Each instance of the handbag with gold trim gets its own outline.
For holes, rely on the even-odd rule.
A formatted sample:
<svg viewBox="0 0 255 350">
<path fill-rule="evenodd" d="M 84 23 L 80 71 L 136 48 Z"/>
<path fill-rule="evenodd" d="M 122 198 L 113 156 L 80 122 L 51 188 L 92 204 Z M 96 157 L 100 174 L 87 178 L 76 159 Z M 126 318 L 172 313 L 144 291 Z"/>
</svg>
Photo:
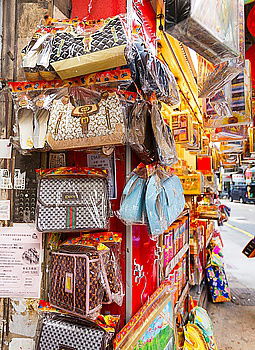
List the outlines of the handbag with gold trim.
<svg viewBox="0 0 255 350">
<path fill-rule="evenodd" d="M 125 135 L 124 118 L 123 107 L 119 98 L 115 92 L 105 92 L 101 94 L 101 98 L 99 102 L 95 104 L 90 104 L 74 107 L 68 99 L 54 100 L 49 120 L 47 140 L 53 150 L 57 150 L 76 149 L 90 147 L 97 147 L 115 145 L 120 145 L 124 143 Z"/>
</svg>

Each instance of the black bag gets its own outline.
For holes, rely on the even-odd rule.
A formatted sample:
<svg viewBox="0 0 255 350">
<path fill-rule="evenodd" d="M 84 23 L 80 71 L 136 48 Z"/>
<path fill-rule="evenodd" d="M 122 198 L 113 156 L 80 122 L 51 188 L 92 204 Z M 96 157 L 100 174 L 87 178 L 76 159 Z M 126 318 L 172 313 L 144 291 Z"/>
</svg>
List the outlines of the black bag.
<svg viewBox="0 0 255 350">
<path fill-rule="evenodd" d="M 137 100 L 130 110 L 128 117 L 128 125 L 127 138 L 128 142 L 133 150 L 137 153 L 140 158 L 145 164 L 153 162 L 158 160 L 155 138 L 153 133 L 150 114 L 151 110 L 150 104 L 143 100 Z"/>
<path fill-rule="evenodd" d="M 106 349 L 110 337 L 104 329 L 91 321 L 78 319 L 67 315 L 64 316 L 52 313 L 44 316 L 39 329 L 39 336 L 37 341 L 36 350 L 101 350 Z"/>
</svg>

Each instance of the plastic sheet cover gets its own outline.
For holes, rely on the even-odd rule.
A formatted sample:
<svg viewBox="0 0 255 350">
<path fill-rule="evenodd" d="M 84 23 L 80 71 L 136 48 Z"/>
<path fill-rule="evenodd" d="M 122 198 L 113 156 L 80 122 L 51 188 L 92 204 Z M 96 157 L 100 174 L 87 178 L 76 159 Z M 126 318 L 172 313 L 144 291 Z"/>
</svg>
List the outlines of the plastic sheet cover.
<svg viewBox="0 0 255 350">
<path fill-rule="evenodd" d="M 165 30 L 174 37 L 189 47 L 193 49 L 202 56 L 215 65 L 233 58 L 237 57 L 239 53 L 239 0 L 226 0 L 215 3 L 214 0 L 207 1 L 199 0 L 169 0 L 166 2 L 165 25 Z"/>
<path fill-rule="evenodd" d="M 124 97 L 118 93 L 116 89 L 96 89 L 92 90 L 81 86 L 69 86 L 69 83 L 58 86 L 56 83 L 56 88 L 47 88 L 43 89 L 40 85 L 36 88 L 35 84 L 27 90 L 19 92 L 19 86 L 12 85 L 12 94 L 14 103 L 16 124 L 16 134 L 14 139 L 15 147 L 24 152 L 30 152 L 38 149 L 45 151 L 50 149 L 59 150 L 74 149 L 90 147 L 98 147 L 125 143 L 125 114 L 126 102 L 123 101 Z"/>
<path fill-rule="evenodd" d="M 200 98 L 207 97 L 211 98 L 213 94 L 217 92 L 223 88 L 225 84 L 229 83 L 231 81 L 240 73 L 241 73 L 244 67 L 245 51 L 245 30 L 244 7 L 243 0 L 239 0 L 239 44 L 240 52 L 239 57 L 232 59 L 217 65 L 214 65 L 200 56 L 198 56 L 198 92 Z"/>
</svg>

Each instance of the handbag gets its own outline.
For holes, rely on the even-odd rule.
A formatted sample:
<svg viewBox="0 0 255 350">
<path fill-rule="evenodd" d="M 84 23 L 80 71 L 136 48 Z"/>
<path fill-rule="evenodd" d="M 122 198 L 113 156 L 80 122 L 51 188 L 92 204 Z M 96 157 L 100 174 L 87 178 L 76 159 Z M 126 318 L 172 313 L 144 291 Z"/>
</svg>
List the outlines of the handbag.
<svg viewBox="0 0 255 350">
<path fill-rule="evenodd" d="M 36 223 L 38 231 L 45 232 L 63 232 L 84 231 L 105 230 L 108 226 L 109 211 L 108 188 L 107 177 L 98 175 L 90 176 L 88 167 L 88 175 L 78 176 L 72 174 L 64 175 L 57 175 L 41 177 L 38 188 L 36 214 Z"/>
<path fill-rule="evenodd" d="M 110 253 L 107 251 L 98 251 L 94 248 L 81 247 L 76 253 L 64 252 L 56 252 L 52 253 L 51 262 L 50 295 L 50 301 L 53 306 L 80 316 L 81 317 L 88 317 L 93 319 L 97 317 L 101 310 L 107 279 L 105 268 L 103 261 L 103 255 Z M 109 285 L 107 285 L 108 290 L 109 292 Z"/>
<path fill-rule="evenodd" d="M 44 315 L 38 330 L 39 335 L 37 341 L 36 350 L 75 350 L 73 349 L 82 350 L 103 350 L 107 348 L 110 336 L 103 328 L 91 321 L 78 319 L 67 315 L 61 315 L 54 313 Z"/>
<path fill-rule="evenodd" d="M 85 32 L 81 34 L 77 34 L 76 32 L 70 32 L 58 31 L 54 37 L 52 44 L 52 51 L 50 59 L 51 64 L 62 80 L 74 77 L 105 70 L 116 67 L 126 65 L 126 59 L 124 53 L 127 43 L 127 38 L 125 30 L 119 15 L 97 23 L 89 29 L 89 24 L 85 28 Z M 97 26 L 97 30 L 95 30 L 95 26 Z"/>
<path fill-rule="evenodd" d="M 57 100 L 53 101 L 53 105 L 51 111 L 48 128 L 47 141 L 53 150 L 59 150 L 74 149 L 90 147 L 98 147 L 110 145 L 120 145 L 124 143 L 125 133 L 124 118 L 121 101 L 115 92 L 111 93 L 105 92 L 101 96 L 101 100 L 96 104 L 88 104 L 81 106 L 73 107 L 72 103 L 62 100 Z"/>
</svg>

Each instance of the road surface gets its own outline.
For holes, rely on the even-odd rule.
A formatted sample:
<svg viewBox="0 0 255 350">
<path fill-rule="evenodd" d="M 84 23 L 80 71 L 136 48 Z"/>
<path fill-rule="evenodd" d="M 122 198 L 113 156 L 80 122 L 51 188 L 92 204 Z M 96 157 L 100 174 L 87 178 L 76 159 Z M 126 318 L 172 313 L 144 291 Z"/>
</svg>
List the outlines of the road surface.
<svg viewBox="0 0 255 350">
<path fill-rule="evenodd" d="M 224 243 L 224 258 L 227 272 L 229 276 L 232 288 L 244 287 L 251 288 L 255 288 L 255 259 L 247 259 L 242 253 L 242 251 L 245 246 L 255 235 L 255 204 L 242 204 L 238 202 L 221 201 L 231 208 L 231 216 L 227 224 L 220 229 Z"/>
<path fill-rule="evenodd" d="M 231 216 L 227 224 L 219 228 L 224 244 L 224 255 L 225 269 L 232 292 L 239 290 L 244 302 L 249 300 L 250 306 L 241 305 L 242 301 L 239 303 L 237 299 L 232 300 L 235 302 L 214 304 L 210 303 L 208 309 L 214 325 L 214 330 L 219 350 L 255 350 L 255 259 L 249 259 L 242 254 L 242 250 L 255 234 L 255 205 L 249 204 L 241 204 L 237 202 L 221 201 L 231 208 Z M 246 296 L 249 291 L 248 298 Z"/>
</svg>

